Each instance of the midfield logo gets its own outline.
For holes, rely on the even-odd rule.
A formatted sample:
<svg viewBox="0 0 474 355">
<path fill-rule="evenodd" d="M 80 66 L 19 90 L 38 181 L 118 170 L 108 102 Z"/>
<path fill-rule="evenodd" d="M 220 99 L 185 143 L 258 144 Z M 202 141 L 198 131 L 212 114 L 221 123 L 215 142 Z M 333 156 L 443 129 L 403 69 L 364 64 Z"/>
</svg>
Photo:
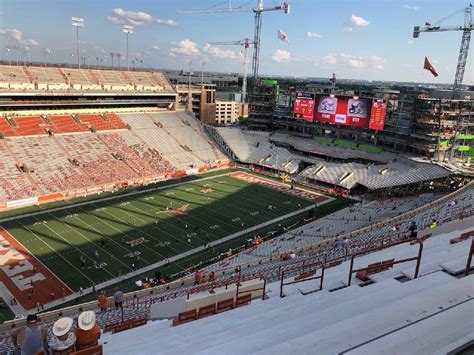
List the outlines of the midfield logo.
<svg viewBox="0 0 474 355">
<path fill-rule="evenodd" d="M 163 211 L 158 212 L 158 213 L 171 214 L 185 215 L 186 214 L 186 210 L 189 205 L 190 204 L 186 204 L 176 209 L 165 210 Z"/>
<path fill-rule="evenodd" d="M 132 247 L 137 246 L 143 244 L 147 242 L 149 242 L 149 240 L 146 240 L 145 237 L 142 237 L 137 239 L 125 242 L 128 244 Z"/>
</svg>

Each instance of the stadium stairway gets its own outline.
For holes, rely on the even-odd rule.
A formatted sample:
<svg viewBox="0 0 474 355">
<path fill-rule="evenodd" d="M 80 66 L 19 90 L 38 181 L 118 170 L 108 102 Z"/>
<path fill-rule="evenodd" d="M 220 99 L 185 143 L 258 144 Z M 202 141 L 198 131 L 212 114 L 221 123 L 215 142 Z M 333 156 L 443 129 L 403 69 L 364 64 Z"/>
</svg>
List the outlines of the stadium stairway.
<svg viewBox="0 0 474 355">
<path fill-rule="evenodd" d="M 249 353 L 272 354 L 287 354 L 293 352 L 302 354 L 327 354 L 339 353 L 374 354 L 385 352 L 386 338 L 393 354 L 431 354 L 442 348 L 450 349 L 469 336 L 474 325 L 474 276 L 456 277 L 443 270 L 443 263 L 461 260 L 465 263 L 469 240 L 454 245 L 449 242 L 455 236 L 473 228 L 463 226 L 462 230 L 453 230 L 425 240 L 423 272 L 418 279 L 398 279 L 408 267 L 413 274 L 414 264 L 400 264 L 387 271 L 373 275 L 369 283 L 358 282 L 354 276 L 352 286 L 340 288 L 347 281 L 348 261 L 327 271 L 323 290 L 315 292 L 317 281 L 307 281 L 285 287 L 285 298 L 279 298 L 279 282 L 269 284 L 267 288 L 267 301 L 255 300 L 248 306 L 175 327 L 171 327 L 171 322 L 151 321 L 146 326 L 115 335 L 105 334 L 105 350 L 118 353 L 132 351 L 136 354 L 145 354 L 158 347 L 163 354 L 245 354 Z M 398 260 L 413 255 L 417 248 L 407 243 L 358 257 L 356 265 L 366 265 L 374 261 L 394 257 Z M 427 337 L 419 339 L 416 334 L 423 334 Z M 438 321 L 446 322 L 446 326 L 439 325 Z M 405 339 L 416 339 L 415 343 Z"/>
<path fill-rule="evenodd" d="M 158 346 L 161 353 L 183 354 L 188 353 L 225 354 L 259 353 L 266 354 L 288 353 L 296 351 L 300 354 L 317 352 L 323 354 L 340 352 L 362 344 L 369 344 L 376 339 L 397 331 L 416 322 L 422 322 L 440 314 L 443 309 L 454 310 L 466 307 L 466 303 L 472 301 L 472 284 L 474 276 L 458 279 L 441 272 L 436 272 L 409 282 L 401 283 L 392 279 L 388 279 L 365 287 L 353 286 L 334 292 L 319 292 L 307 295 L 295 295 L 281 299 L 275 298 L 265 301 L 256 301 L 249 306 L 203 319 L 177 327 L 165 327 L 162 322 L 158 323 L 152 322 L 141 328 L 117 335 L 106 335 L 104 339 L 106 351 L 113 353 L 123 353 L 130 351 L 136 354 L 145 354 Z M 459 331 L 449 335 L 449 341 L 456 341 L 462 331 L 462 336 L 466 335 L 466 327 L 460 327 Z M 438 339 L 425 346 L 430 346 L 432 350 L 446 342 L 446 338 Z M 472 324 L 472 318 L 467 311 L 459 320 Z M 159 334 L 159 340 L 155 342 L 151 339 Z"/>
</svg>

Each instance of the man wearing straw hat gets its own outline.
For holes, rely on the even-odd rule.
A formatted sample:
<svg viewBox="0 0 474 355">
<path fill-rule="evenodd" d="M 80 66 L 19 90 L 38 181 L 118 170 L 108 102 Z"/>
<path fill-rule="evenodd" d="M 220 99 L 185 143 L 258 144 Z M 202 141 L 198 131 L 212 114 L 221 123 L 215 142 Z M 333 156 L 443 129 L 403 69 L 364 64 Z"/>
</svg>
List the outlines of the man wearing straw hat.
<svg viewBox="0 0 474 355">
<path fill-rule="evenodd" d="M 101 334 L 101 329 L 96 323 L 96 316 L 94 311 L 84 311 L 79 315 L 78 320 L 78 327 L 75 332 L 76 338 L 76 345 L 78 350 L 84 349 L 98 344 L 98 340 Z"/>
<path fill-rule="evenodd" d="M 57 320 L 54 324 L 52 330 L 53 335 L 48 343 L 49 345 L 50 352 L 57 351 L 62 351 L 70 348 L 74 346 L 76 341 L 76 337 L 74 333 L 69 331 L 73 324 L 73 319 L 68 317 L 64 317 Z"/>
</svg>

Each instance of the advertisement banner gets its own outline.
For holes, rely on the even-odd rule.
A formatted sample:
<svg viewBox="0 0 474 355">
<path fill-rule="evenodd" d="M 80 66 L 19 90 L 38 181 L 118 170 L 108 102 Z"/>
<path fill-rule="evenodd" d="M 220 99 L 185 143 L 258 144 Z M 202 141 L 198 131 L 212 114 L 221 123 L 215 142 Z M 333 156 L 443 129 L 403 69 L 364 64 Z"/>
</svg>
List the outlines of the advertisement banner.
<svg viewBox="0 0 474 355">
<path fill-rule="evenodd" d="M 367 99 L 330 96 L 319 96 L 318 106 L 315 115 L 315 119 L 320 122 L 333 123 L 343 125 L 348 125 L 363 128 L 367 128 L 369 124 L 369 105 Z"/>
<path fill-rule="evenodd" d="M 313 117 L 315 104 L 315 95 L 312 93 L 301 92 L 297 92 L 294 102 L 293 115 L 293 119 L 300 119 L 308 121 L 313 121 Z"/>
<path fill-rule="evenodd" d="M 387 107 L 387 100 L 381 99 L 373 99 L 372 101 L 372 105 L 370 119 L 369 128 L 375 130 L 383 130 L 384 128 L 384 121 L 386 113 Z"/>
<path fill-rule="evenodd" d="M 7 204 L 7 208 L 18 207 L 22 206 L 38 204 L 38 198 L 36 197 L 30 197 L 32 198 L 27 198 L 19 200 L 11 201 L 7 201 L 6 206 Z"/>
</svg>

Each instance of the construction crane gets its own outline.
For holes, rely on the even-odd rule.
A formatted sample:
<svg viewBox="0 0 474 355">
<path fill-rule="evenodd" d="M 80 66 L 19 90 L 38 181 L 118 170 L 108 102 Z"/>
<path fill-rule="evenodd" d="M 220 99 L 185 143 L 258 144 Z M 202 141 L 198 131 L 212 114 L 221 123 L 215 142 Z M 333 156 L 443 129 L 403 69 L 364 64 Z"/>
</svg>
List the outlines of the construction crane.
<svg viewBox="0 0 474 355">
<path fill-rule="evenodd" d="M 472 4 L 462 10 L 464 13 L 464 26 L 442 26 L 438 25 L 447 18 L 453 15 L 446 17 L 434 25 L 428 22 L 425 23 L 425 26 L 414 26 L 413 38 L 418 38 L 421 32 L 435 32 L 458 31 L 463 31 L 462 37 L 454 83 L 453 88 L 453 92 L 456 93 L 460 88 L 462 84 L 466 65 L 471 35 L 471 31 L 473 30 L 472 13 Z"/>
<path fill-rule="evenodd" d="M 290 4 L 286 2 L 282 2 L 278 5 L 265 8 L 263 5 L 263 0 L 258 0 L 258 5 L 254 8 L 233 7 L 231 0 L 228 0 L 228 8 L 211 8 L 207 9 L 185 10 L 177 10 L 178 13 L 183 14 L 210 13 L 236 13 L 251 12 L 255 13 L 255 21 L 254 46 L 252 66 L 252 76 L 255 84 L 258 78 L 259 59 L 261 40 L 262 14 L 265 12 L 276 11 L 282 11 L 286 14 L 290 14 Z"/>
<path fill-rule="evenodd" d="M 220 42 L 210 42 L 209 44 L 218 46 L 223 45 L 236 45 L 243 46 L 243 57 L 244 67 L 243 72 L 242 93 L 241 102 L 244 103 L 246 102 L 247 86 L 247 60 L 248 56 L 247 55 L 247 51 L 251 44 L 255 44 L 252 42 L 250 42 L 249 38 L 246 38 L 238 41 Z"/>
</svg>

